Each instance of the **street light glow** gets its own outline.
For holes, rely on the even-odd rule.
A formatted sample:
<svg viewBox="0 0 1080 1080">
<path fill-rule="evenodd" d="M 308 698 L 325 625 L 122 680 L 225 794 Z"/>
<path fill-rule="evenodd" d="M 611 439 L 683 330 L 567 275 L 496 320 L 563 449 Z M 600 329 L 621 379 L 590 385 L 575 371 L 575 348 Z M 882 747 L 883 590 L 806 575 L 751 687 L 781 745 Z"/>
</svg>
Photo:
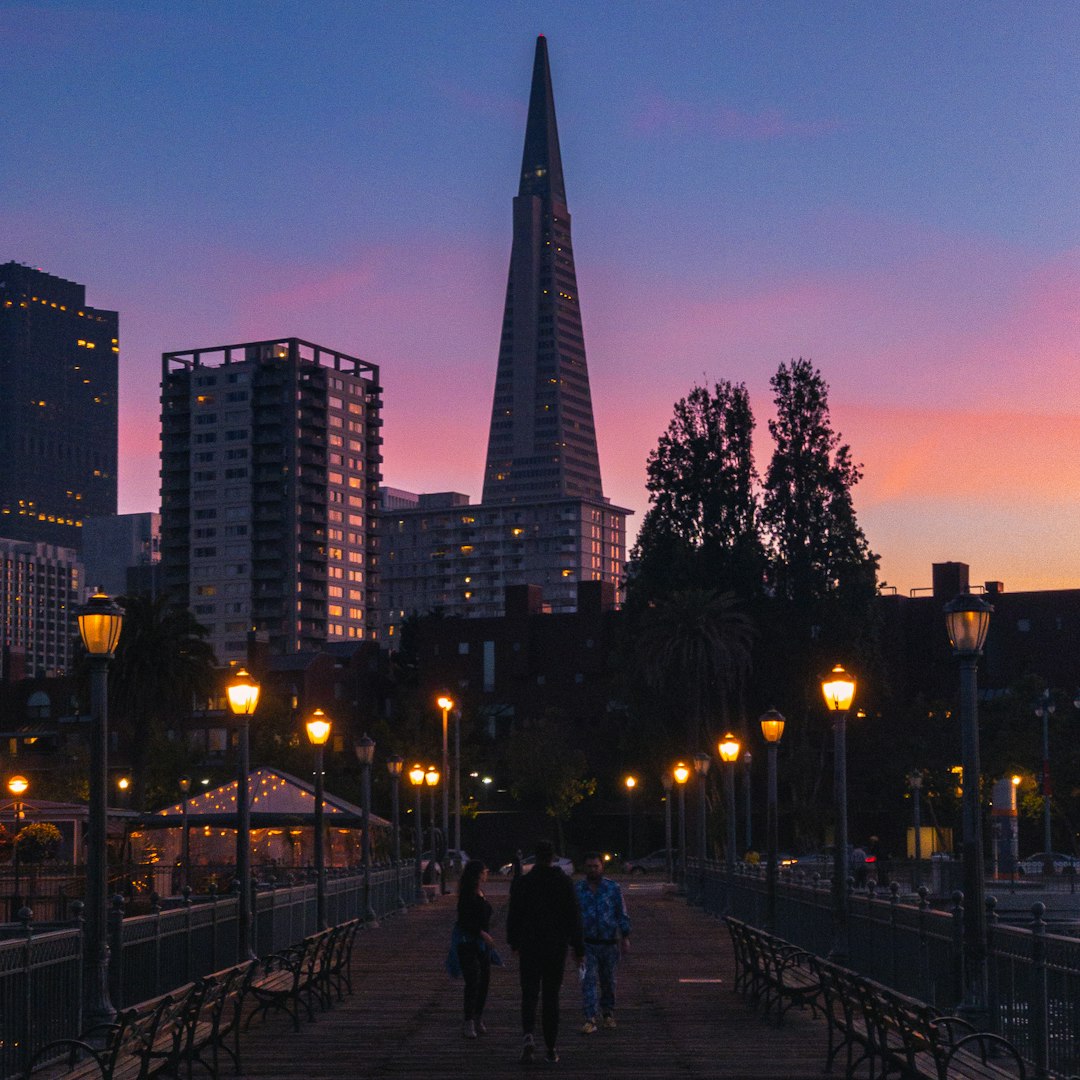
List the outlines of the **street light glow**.
<svg viewBox="0 0 1080 1080">
<path fill-rule="evenodd" d="M 855 693 L 856 685 L 854 678 L 849 675 L 842 666 L 838 664 L 832 670 L 829 676 L 822 680 L 822 690 L 825 702 L 830 711 L 837 712 L 847 712 L 850 708 Z"/>
</svg>

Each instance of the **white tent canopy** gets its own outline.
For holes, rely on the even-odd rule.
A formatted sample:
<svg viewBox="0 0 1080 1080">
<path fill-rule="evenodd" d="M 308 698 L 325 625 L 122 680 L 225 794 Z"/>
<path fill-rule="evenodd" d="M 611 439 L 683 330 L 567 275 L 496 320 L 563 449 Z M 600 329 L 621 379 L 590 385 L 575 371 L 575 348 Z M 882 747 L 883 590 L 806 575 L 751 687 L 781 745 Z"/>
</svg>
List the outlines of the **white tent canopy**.
<svg viewBox="0 0 1080 1080">
<path fill-rule="evenodd" d="M 313 786 L 285 772 L 260 767 L 249 774 L 247 787 L 252 824 L 314 823 L 315 795 Z M 214 789 L 189 796 L 186 800 L 188 824 L 192 827 L 235 823 L 238 782 L 233 781 Z M 324 815 L 327 826 L 358 825 L 362 820 L 362 809 L 347 801 L 331 794 L 324 793 Z M 184 814 L 184 802 L 179 802 L 143 819 L 142 826 L 148 828 L 172 827 L 180 824 Z M 369 819 L 373 828 L 389 827 L 390 822 L 372 813 Z"/>
</svg>

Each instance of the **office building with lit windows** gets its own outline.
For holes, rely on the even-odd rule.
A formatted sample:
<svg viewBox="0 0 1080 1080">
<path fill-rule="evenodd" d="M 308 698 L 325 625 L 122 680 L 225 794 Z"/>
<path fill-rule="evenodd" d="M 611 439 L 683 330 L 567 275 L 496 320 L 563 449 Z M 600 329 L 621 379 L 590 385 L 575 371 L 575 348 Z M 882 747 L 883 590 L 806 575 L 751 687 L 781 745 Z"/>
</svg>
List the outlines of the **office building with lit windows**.
<svg viewBox="0 0 1080 1080">
<path fill-rule="evenodd" d="M 383 495 L 382 568 L 385 625 L 388 636 L 405 615 L 440 609 L 452 615 L 501 615 L 506 585 L 539 585 L 547 611 L 574 611 L 578 602 L 578 582 L 605 581 L 619 591 L 624 567 L 626 510 L 612 505 L 603 494 L 571 237 L 546 40 L 537 40 L 518 194 L 513 200 L 513 235 L 487 451 L 482 500 L 477 506 L 455 493 L 414 495 L 389 488 Z"/>
<path fill-rule="evenodd" d="M 376 518 L 381 455 L 379 368 L 353 356 L 293 338 L 163 354 L 162 375 L 162 561 L 164 586 L 211 631 L 210 641 L 220 662 L 247 658 L 248 634 L 253 632 L 279 655 L 315 650 L 329 643 L 374 638 L 377 634 Z"/>
<path fill-rule="evenodd" d="M 77 633 L 74 616 L 77 605 L 82 601 L 83 573 L 78 554 L 74 549 L 40 542 L 0 539 L 0 676 L 6 682 L 25 677 L 51 677 L 69 673 L 72 667 Z"/>
<path fill-rule="evenodd" d="M 87 307 L 84 286 L 13 261 L 0 265 L 0 461 L 0 537 L 79 548 L 83 522 L 88 515 L 113 515 L 117 509 L 118 397 L 118 313 Z"/>
</svg>

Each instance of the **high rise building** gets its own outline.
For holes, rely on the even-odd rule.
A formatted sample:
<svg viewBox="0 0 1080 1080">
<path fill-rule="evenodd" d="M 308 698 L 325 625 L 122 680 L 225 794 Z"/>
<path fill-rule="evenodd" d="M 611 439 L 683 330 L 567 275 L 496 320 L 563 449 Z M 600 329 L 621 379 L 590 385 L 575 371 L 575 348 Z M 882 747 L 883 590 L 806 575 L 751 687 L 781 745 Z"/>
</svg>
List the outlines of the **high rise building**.
<svg viewBox="0 0 1080 1080">
<path fill-rule="evenodd" d="M 513 238 L 493 401 L 482 500 L 478 505 L 459 493 L 413 494 L 386 488 L 383 495 L 382 570 L 385 627 L 388 635 L 405 614 L 442 609 L 446 614 L 488 616 L 502 614 L 506 585 L 539 585 L 551 611 L 573 611 L 577 604 L 579 581 L 601 581 L 621 591 L 627 510 L 612 505 L 603 493 L 546 39 L 539 37 L 536 46 L 519 188 L 513 203 Z"/>
<path fill-rule="evenodd" d="M 0 536 L 79 548 L 85 517 L 117 513 L 118 314 L 86 306 L 84 286 L 15 262 L 0 265 L 0 461 Z"/>
<path fill-rule="evenodd" d="M 518 195 L 513 199 L 513 237 L 491 420 L 482 502 L 486 504 L 528 502 L 573 497 L 603 502 L 602 487 L 571 238 L 546 43 L 541 35 L 536 48 Z"/>
<path fill-rule="evenodd" d="M 162 372 L 162 558 L 165 586 L 207 626 L 219 661 L 245 658 L 249 631 L 266 638 L 273 653 L 292 653 L 317 649 L 329 642 L 375 637 L 378 624 L 375 529 L 381 456 L 379 372 L 376 366 L 331 349 L 292 338 L 164 354 Z"/>
<path fill-rule="evenodd" d="M 82 567 L 75 549 L 40 542 L 0 539 L 0 677 L 6 680 L 22 677 L 61 675 L 71 671 L 76 633 L 74 616 L 76 607 L 82 600 L 83 578 Z"/>
<path fill-rule="evenodd" d="M 161 521 L 159 513 L 144 512 L 102 518 L 90 517 L 86 519 L 83 531 L 82 559 L 88 586 L 114 596 L 142 593 L 156 595 L 160 587 L 160 533 Z"/>
</svg>

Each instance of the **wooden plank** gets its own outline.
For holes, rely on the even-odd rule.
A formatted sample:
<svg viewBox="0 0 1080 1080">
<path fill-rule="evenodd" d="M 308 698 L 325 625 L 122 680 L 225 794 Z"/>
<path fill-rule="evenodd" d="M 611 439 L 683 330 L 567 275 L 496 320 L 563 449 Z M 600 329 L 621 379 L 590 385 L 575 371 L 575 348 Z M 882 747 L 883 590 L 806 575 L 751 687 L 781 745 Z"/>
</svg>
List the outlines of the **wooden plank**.
<svg viewBox="0 0 1080 1080">
<path fill-rule="evenodd" d="M 528 1072 L 552 1071 L 567 1078 L 627 1077 L 662 1080 L 678 1077 L 722 1077 L 726 1080 L 806 1080 L 823 1077 L 826 1037 L 823 1022 L 793 1009 L 779 1029 L 754 1012 L 731 990 L 734 971 L 729 934 L 723 924 L 686 905 L 685 900 L 657 885 L 625 887 L 634 929 L 631 954 L 620 964 L 616 1030 L 584 1036 L 578 1032 L 583 1019 L 577 975 L 570 961 L 563 988 L 558 1066 L 549 1067 L 541 1059 Z M 449 979 L 443 967 L 454 916 L 454 896 L 447 896 L 359 934 L 353 956 L 353 995 L 296 1032 L 273 1016 L 242 1034 L 244 1076 L 269 1080 L 337 1080 L 341 1078 L 445 1078 L 518 1076 L 524 1071 L 518 1060 L 521 1043 L 516 959 L 501 947 L 508 966 L 494 970 L 486 1018 L 489 1033 L 474 1042 L 462 1037 L 461 982 Z M 495 940 L 504 940 L 506 882 L 492 882 L 486 890 L 496 910 Z"/>
</svg>

